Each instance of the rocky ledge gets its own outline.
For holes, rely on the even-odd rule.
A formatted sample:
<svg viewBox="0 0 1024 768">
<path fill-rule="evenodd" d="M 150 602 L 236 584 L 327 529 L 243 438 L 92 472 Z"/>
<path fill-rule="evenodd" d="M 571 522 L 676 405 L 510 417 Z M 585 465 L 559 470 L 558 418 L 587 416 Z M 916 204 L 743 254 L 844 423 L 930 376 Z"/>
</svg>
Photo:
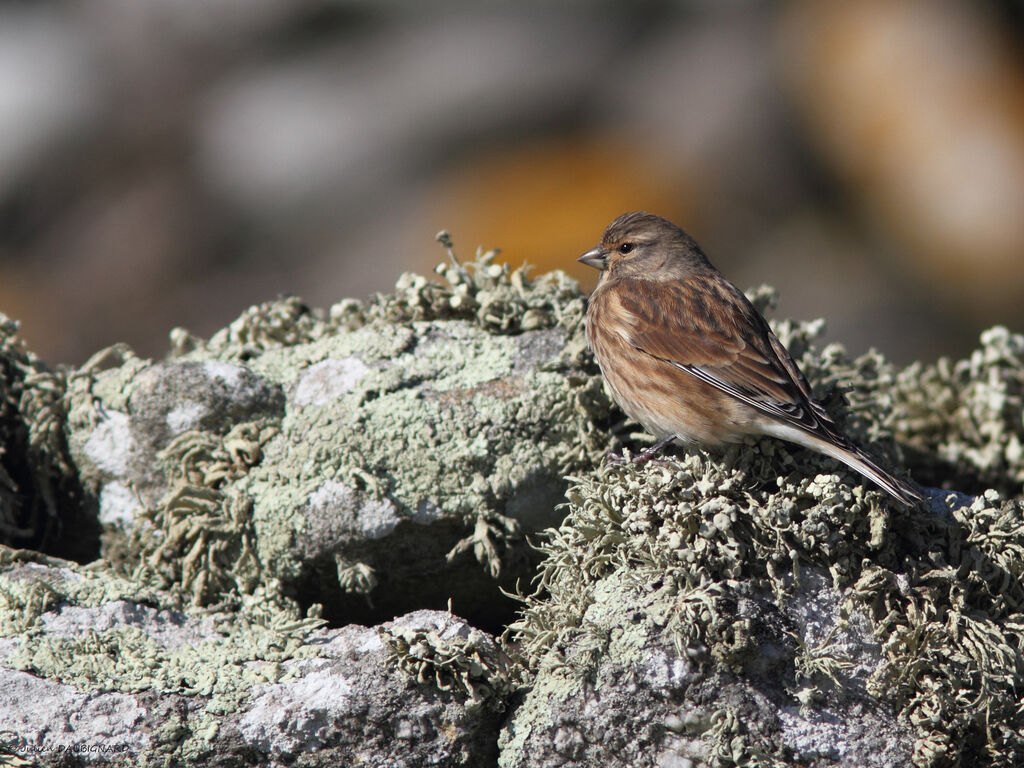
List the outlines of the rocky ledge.
<svg viewBox="0 0 1024 768">
<path fill-rule="evenodd" d="M 1024 336 L 992 328 L 969 359 L 897 369 L 874 352 L 852 360 L 839 345 L 816 346 L 823 323 L 772 322 L 824 401 L 851 436 L 931 488 L 928 504 L 904 510 L 830 460 L 772 440 L 735 446 L 723 455 L 675 450 L 645 466 L 605 464 L 604 453 L 643 447 L 606 396 L 582 335 L 584 297 L 571 279 L 557 272 L 533 280 L 479 252 L 474 263 L 444 262 L 435 279 L 403 274 L 394 293 L 314 311 L 290 297 L 255 307 L 208 340 L 175 329 L 164 360 L 143 360 L 123 345 L 104 350 L 79 369 L 50 369 L 18 339 L 14 321 L 0 321 L 0 755 L 9 764 L 67 765 L 674 766 L 1014 766 L 1024 761 L 1024 513 Z M 751 296 L 765 310 L 776 298 L 764 287 Z"/>
</svg>

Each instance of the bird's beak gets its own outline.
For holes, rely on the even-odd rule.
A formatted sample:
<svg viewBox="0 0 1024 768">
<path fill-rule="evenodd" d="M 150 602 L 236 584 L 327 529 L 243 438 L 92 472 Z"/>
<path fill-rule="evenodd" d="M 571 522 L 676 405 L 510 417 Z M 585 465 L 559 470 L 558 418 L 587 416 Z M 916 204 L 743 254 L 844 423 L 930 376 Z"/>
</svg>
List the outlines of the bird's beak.
<svg viewBox="0 0 1024 768">
<path fill-rule="evenodd" d="M 601 251 L 600 247 L 595 247 L 580 256 L 577 261 L 591 267 L 601 270 L 607 269 L 607 255 Z"/>
</svg>

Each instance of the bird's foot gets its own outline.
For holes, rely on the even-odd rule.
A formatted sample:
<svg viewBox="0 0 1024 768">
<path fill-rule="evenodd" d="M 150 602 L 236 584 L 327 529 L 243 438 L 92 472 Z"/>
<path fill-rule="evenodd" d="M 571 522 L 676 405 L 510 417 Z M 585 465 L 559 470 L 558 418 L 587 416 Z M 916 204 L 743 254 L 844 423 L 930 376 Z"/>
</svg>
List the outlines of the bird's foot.
<svg viewBox="0 0 1024 768">
<path fill-rule="evenodd" d="M 660 440 L 637 455 L 628 459 L 624 455 L 611 452 L 605 455 L 605 462 L 613 466 L 622 466 L 627 464 L 631 464 L 635 466 L 642 466 L 652 461 L 663 448 L 675 439 L 674 434 Z"/>
</svg>

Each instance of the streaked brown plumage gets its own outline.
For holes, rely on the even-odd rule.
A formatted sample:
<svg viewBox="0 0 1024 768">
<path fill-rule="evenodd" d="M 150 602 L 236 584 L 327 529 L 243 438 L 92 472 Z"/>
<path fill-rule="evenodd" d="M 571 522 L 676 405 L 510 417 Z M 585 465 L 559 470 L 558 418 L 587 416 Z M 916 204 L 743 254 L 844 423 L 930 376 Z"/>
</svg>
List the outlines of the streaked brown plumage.
<svg viewBox="0 0 1024 768">
<path fill-rule="evenodd" d="M 586 320 L 587 336 L 603 374 L 622 410 L 660 439 L 647 455 L 672 441 L 713 446 L 742 439 L 746 435 L 766 435 L 784 439 L 838 459 L 871 480 L 903 504 L 914 504 L 925 497 L 915 485 L 895 478 L 843 435 L 815 397 L 801 371 L 763 318 L 742 293 L 711 265 L 695 241 L 680 228 L 661 217 L 639 212 L 622 215 L 608 226 L 599 245 L 578 260 L 603 271 L 589 302 Z"/>
</svg>

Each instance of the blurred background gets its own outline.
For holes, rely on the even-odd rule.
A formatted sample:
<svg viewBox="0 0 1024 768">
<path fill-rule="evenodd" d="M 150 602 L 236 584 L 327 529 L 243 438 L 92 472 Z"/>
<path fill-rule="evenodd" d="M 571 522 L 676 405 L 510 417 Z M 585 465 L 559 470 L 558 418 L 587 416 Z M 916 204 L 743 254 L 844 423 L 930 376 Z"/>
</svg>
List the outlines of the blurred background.
<svg viewBox="0 0 1024 768">
<path fill-rule="evenodd" d="M 507 261 L 568 270 L 591 288 L 597 275 L 573 261 L 618 213 L 642 208 L 674 219 L 698 239 L 718 267 L 742 288 L 769 281 L 781 291 L 780 316 L 828 318 L 829 335 L 857 354 L 873 346 L 899 362 L 965 354 L 982 328 L 998 322 L 1024 331 L 1024 7 L 1013 0 L 796 0 L 785 2 L 358 3 L 341 0 L 41 0 L 0 3 L 0 311 L 22 322 L 22 336 L 47 362 L 79 364 L 104 345 L 126 340 L 142 355 L 161 356 L 174 325 L 207 336 L 253 303 L 293 293 L 315 306 L 390 289 L 401 270 L 427 271 L 444 256 L 433 235 L 448 228 L 462 257 L 471 259 L 478 245 L 501 248 Z"/>
</svg>

